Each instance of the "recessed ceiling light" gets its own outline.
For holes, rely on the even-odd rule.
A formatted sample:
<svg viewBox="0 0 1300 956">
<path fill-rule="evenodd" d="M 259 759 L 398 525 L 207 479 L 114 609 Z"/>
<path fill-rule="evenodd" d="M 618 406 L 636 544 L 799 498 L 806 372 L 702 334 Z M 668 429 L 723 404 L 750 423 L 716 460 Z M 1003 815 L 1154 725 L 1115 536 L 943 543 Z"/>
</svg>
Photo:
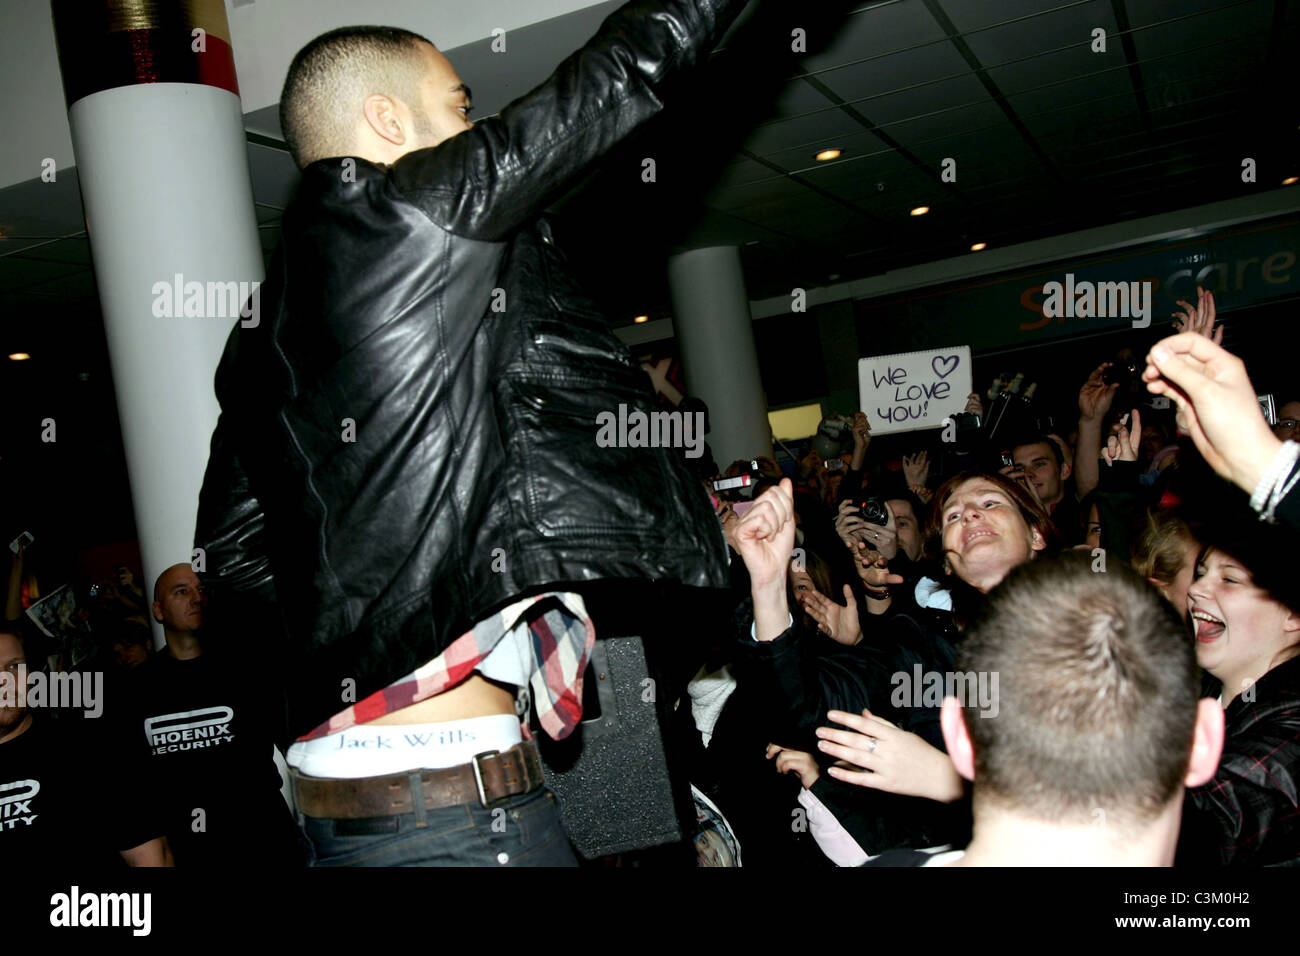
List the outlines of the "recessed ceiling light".
<svg viewBox="0 0 1300 956">
<path fill-rule="evenodd" d="M 911 216 L 919 216 L 927 214 L 930 210 L 930 207 L 926 206 L 919 206 L 912 209 L 910 213 Z"/>
<path fill-rule="evenodd" d="M 830 148 L 818 152 L 815 156 L 816 161 L 821 162 L 825 162 L 840 158 L 842 154 L 842 150 L 835 148 Z"/>
<path fill-rule="evenodd" d="M 1291 176 L 1283 180 L 1282 185 L 1286 186 L 1288 185 L 1292 185 L 1300 181 L 1300 177 Z"/>
<path fill-rule="evenodd" d="M 983 251 L 986 247 L 986 243 L 982 242 L 979 242 L 974 244 L 970 247 L 971 251 Z"/>
<path fill-rule="evenodd" d="M 645 315 L 642 315 L 635 317 L 634 322 L 638 324 L 644 323 L 649 320 L 649 316 Z"/>
<path fill-rule="evenodd" d="M 8 355 L 8 359 L 15 361 L 22 361 L 30 359 L 30 354 L 23 352 L 15 352 Z"/>
</svg>

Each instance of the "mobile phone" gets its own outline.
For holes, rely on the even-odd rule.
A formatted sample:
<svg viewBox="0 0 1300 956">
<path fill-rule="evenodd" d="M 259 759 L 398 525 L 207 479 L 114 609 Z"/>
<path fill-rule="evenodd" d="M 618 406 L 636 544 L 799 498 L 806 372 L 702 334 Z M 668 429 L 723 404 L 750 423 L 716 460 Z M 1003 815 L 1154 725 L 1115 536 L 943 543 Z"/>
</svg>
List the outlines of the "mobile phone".
<svg viewBox="0 0 1300 956">
<path fill-rule="evenodd" d="M 9 544 L 9 548 L 13 554 L 18 554 L 21 548 L 27 547 L 34 543 L 34 536 L 29 532 L 23 532 Z"/>
<path fill-rule="evenodd" d="M 838 472 L 846 468 L 845 462 L 840 458 L 836 457 L 823 462 L 825 470 L 832 472 Z"/>
<path fill-rule="evenodd" d="M 1262 395 L 1257 395 L 1257 400 L 1260 406 L 1261 410 L 1269 425 L 1273 426 L 1277 424 L 1277 415 L 1274 397 L 1271 393 Z"/>
<path fill-rule="evenodd" d="M 1003 451 L 1000 456 L 1001 466 L 1005 468 L 1015 468 L 1015 463 L 1012 454 L 1007 451 Z"/>
<path fill-rule="evenodd" d="M 748 486 L 754 483 L 754 479 L 752 475 L 746 474 L 727 478 L 715 479 L 712 483 L 713 491 L 721 491 L 734 489 Z"/>
<path fill-rule="evenodd" d="M 751 501 L 741 501 L 732 504 L 732 511 L 738 518 L 743 516 L 756 502 Z"/>
</svg>

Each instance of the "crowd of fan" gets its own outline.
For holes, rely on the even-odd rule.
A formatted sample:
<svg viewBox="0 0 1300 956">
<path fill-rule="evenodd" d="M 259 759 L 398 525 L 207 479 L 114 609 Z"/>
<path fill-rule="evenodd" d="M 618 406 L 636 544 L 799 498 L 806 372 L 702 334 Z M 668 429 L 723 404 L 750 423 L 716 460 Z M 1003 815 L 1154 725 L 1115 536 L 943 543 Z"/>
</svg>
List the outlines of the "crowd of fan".
<svg viewBox="0 0 1300 956">
<path fill-rule="evenodd" d="M 943 443 L 892 462 L 872 460 L 869 421 L 858 412 L 843 465 L 812 450 L 787 477 L 771 458 L 735 463 L 725 475 L 746 480 L 708 482 L 731 550 L 733 587 L 747 595 L 732 639 L 698 670 L 679 706 L 682 736 L 695 748 L 692 770 L 709 859 L 752 866 L 1061 864 L 1078 865 L 1280 865 L 1300 863 L 1300 598 L 1294 566 L 1300 495 L 1294 494 L 1300 394 L 1276 396 L 1276 424 L 1266 422 L 1242 362 L 1221 348 L 1212 295 L 1203 293 L 1182 312 L 1182 332 L 1156 346 L 1127 381 L 1103 363 L 1079 389 L 1077 432 L 1000 434 L 994 439 Z M 983 416 L 981 396 L 972 394 L 966 413 Z"/>
<path fill-rule="evenodd" d="M 1007 382 L 969 398 L 962 426 L 936 432 L 934 445 L 894 459 L 874 452 L 868 416 L 844 424 L 844 453 L 819 442 L 786 473 L 769 457 L 740 462 L 705 481 L 730 549 L 732 582 L 716 616 L 673 609 L 685 617 L 668 751 L 690 779 L 699 822 L 694 844 L 700 864 L 814 868 L 838 865 L 1280 865 L 1300 863 L 1300 600 L 1295 584 L 1300 395 L 1277 395 L 1275 425 L 1264 421 L 1242 361 L 1221 348 L 1210 294 L 1183 311 L 1184 331 L 1158 344 L 1127 378 L 1105 362 L 1079 388 L 1077 428 L 1047 430 L 1031 414 L 995 430 L 988 418 L 1006 419 Z M 271 758 L 273 716 L 233 641 L 223 654 L 203 638 L 205 595 L 190 565 L 180 564 L 158 578 L 150 611 L 166 632 L 167 649 L 150 656 L 144 632 L 144 595 L 126 571 L 106 599 L 124 623 L 106 640 L 119 667 L 108 716 L 93 729 L 0 699 L 0 783 L 24 789 L 0 821 L 0 843 L 16 852 L 39 845 L 55 858 L 220 867 L 254 859 L 264 866 L 302 865 L 302 852 Z M 45 656 L 30 632 L 11 623 L 0 628 L 0 673 L 36 671 Z M 79 776 L 132 783 L 98 796 L 97 826 L 86 828 Z"/>
</svg>

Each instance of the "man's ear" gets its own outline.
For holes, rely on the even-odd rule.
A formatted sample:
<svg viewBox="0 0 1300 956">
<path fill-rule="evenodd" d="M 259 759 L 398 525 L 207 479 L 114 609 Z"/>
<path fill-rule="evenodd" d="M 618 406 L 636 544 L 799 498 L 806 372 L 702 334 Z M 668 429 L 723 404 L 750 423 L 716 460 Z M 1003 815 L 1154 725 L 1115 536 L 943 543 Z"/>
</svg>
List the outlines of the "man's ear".
<svg viewBox="0 0 1300 956">
<path fill-rule="evenodd" d="M 1201 786 L 1212 779 L 1218 767 L 1224 743 L 1224 710 L 1215 699 L 1206 698 L 1199 700 L 1193 743 L 1185 783 L 1187 787 Z"/>
<path fill-rule="evenodd" d="M 1038 528 L 1031 526 L 1031 550 L 1036 552 L 1046 549 L 1046 540 L 1043 534 Z"/>
<path fill-rule="evenodd" d="M 1062 463 L 1060 470 L 1061 481 L 1064 482 L 1068 480 L 1072 474 L 1072 462 L 1066 461 Z"/>
<path fill-rule="evenodd" d="M 973 748 L 969 736 L 961 703 L 956 697 L 946 697 L 943 701 L 941 711 L 941 728 L 948 754 L 959 774 L 966 780 L 975 781 Z"/>
<path fill-rule="evenodd" d="M 1283 630 L 1286 632 L 1293 632 L 1300 631 L 1300 615 L 1293 611 L 1289 611 L 1283 623 Z"/>
<path fill-rule="evenodd" d="M 403 124 L 397 103 L 389 97 L 382 94 L 371 94 L 364 102 L 363 113 L 367 126 L 379 137 L 396 146 L 405 146 L 407 141 L 407 131 Z"/>
<path fill-rule="evenodd" d="M 154 601 L 152 607 L 153 618 L 159 623 L 163 622 L 162 608 L 160 602 Z"/>
</svg>

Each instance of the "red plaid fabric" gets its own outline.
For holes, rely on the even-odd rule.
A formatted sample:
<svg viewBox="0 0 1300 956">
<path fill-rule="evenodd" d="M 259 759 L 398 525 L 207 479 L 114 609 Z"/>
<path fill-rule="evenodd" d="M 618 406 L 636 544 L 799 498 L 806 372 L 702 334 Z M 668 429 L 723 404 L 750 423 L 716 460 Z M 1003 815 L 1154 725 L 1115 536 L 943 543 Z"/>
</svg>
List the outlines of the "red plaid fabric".
<svg viewBox="0 0 1300 956">
<path fill-rule="evenodd" d="M 403 678 L 357 702 L 298 739 L 307 741 L 365 723 L 441 693 L 466 679 L 501 640 L 519 628 L 527 628 L 534 657 L 529 686 L 542 728 L 554 739 L 567 738 L 582 717 L 582 677 L 595 640 L 595 629 L 580 595 L 567 592 L 550 592 L 522 599 L 482 621 L 458 638 L 437 658 Z"/>
</svg>

